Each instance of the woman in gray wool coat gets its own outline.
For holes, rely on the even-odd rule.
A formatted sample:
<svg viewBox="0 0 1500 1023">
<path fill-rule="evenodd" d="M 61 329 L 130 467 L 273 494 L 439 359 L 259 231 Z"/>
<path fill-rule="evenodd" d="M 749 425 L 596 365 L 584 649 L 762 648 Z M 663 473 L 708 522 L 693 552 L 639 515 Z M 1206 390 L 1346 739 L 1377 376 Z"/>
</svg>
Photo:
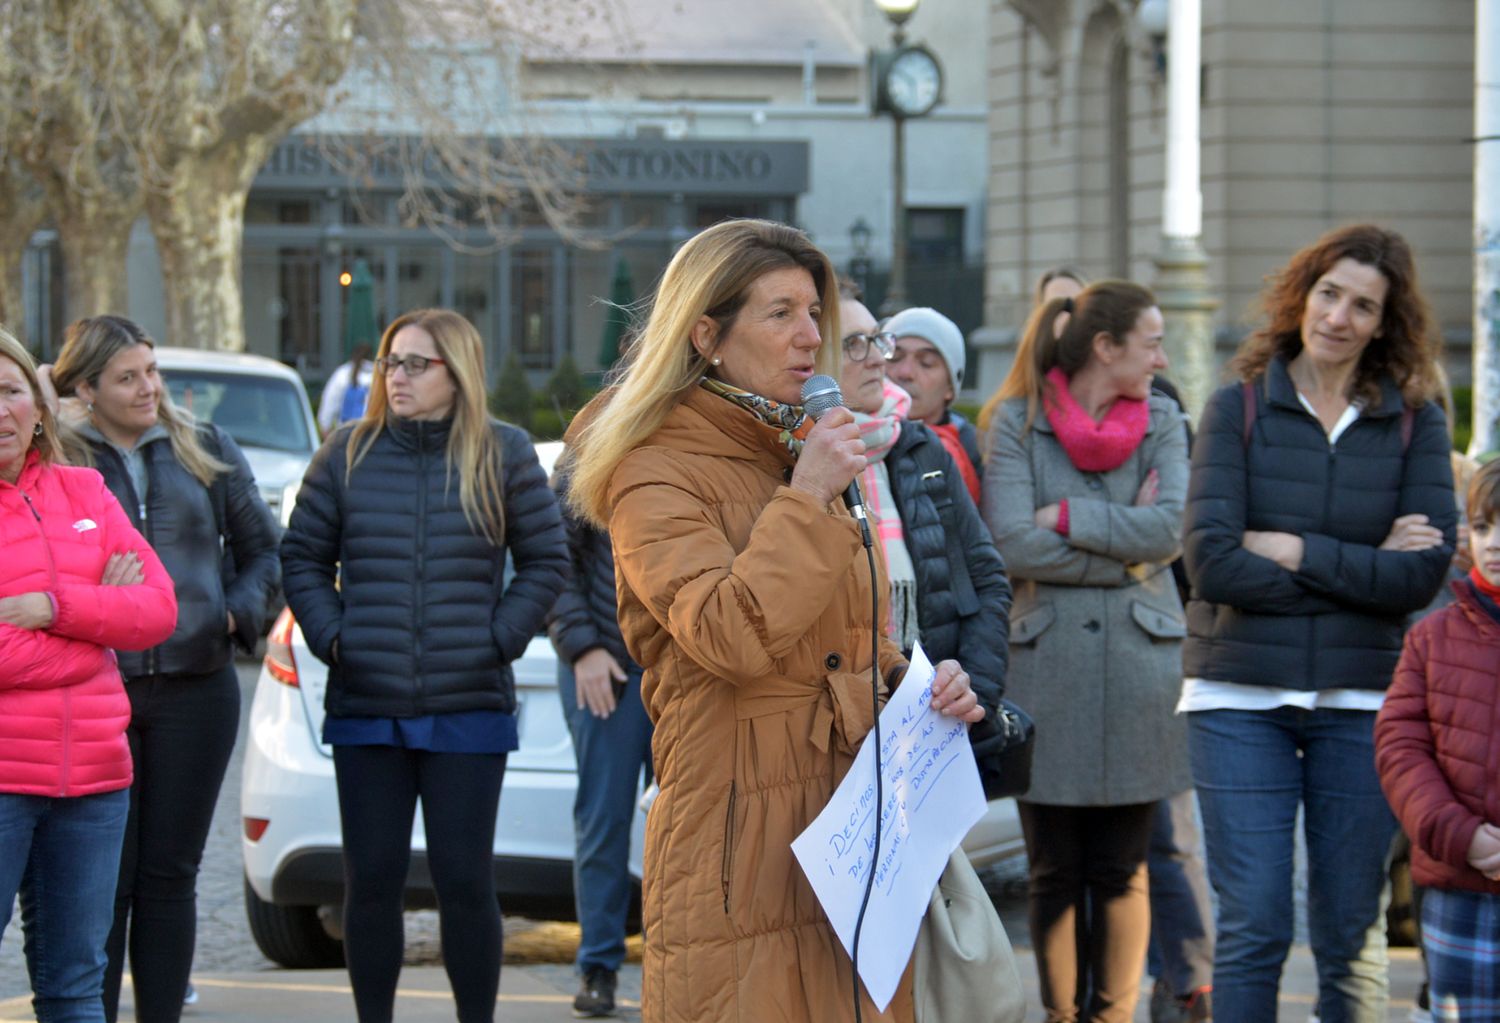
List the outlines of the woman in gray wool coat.
<svg viewBox="0 0 1500 1023">
<path fill-rule="evenodd" d="M 1127 1021 L 1132 1018 L 1149 931 L 1146 858 L 1155 802 L 1190 786 L 1185 728 L 1172 714 L 1179 687 L 1183 612 L 1169 566 L 1178 553 L 1188 470 L 1185 437 L 1176 405 L 1151 393 L 1152 377 L 1167 368 L 1161 314 L 1150 292 L 1123 281 L 1102 281 L 1073 298 L 1057 298 L 1042 305 L 1029 321 L 1016 364 L 987 410 L 988 459 L 983 487 L 984 515 L 1014 582 L 1009 693 L 1037 719 L 1033 786 L 1019 806 L 1030 866 L 1029 916 L 1048 1021 Z"/>
</svg>

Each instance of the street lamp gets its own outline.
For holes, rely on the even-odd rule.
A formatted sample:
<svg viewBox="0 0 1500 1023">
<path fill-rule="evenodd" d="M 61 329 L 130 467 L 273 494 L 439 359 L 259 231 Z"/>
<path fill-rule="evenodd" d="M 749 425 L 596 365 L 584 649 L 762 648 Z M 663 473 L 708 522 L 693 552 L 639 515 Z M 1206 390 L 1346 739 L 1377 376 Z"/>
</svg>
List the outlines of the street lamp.
<svg viewBox="0 0 1500 1023">
<path fill-rule="evenodd" d="M 898 45 L 903 41 L 904 37 L 903 25 L 912 15 L 919 4 L 920 0 L 874 0 L 875 4 L 886 16 L 892 23 L 894 30 L 894 41 Z"/>
<path fill-rule="evenodd" d="M 873 0 L 892 24 L 892 47 L 872 53 L 871 74 L 874 87 L 874 113 L 890 114 L 893 122 L 893 199 L 891 271 L 885 298 L 880 308 L 881 315 L 890 315 L 905 307 L 907 230 L 904 202 L 904 124 L 907 119 L 925 116 L 941 101 L 943 79 L 941 66 L 934 54 L 924 46 L 907 43 L 904 27 L 921 0 Z"/>
<path fill-rule="evenodd" d="M 1167 41 L 1170 17 L 1170 0 L 1141 0 L 1136 15 L 1136 24 L 1149 41 L 1151 48 L 1150 56 L 1153 68 L 1159 80 L 1166 79 L 1167 59 Z"/>
<path fill-rule="evenodd" d="M 873 230 L 863 216 L 859 216 L 849 229 L 852 250 L 853 254 L 849 263 L 849 275 L 858 285 L 862 293 L 867 293 L 869 285 L 869 276 L 871 265 L 868 253 Z"/>
</svg>

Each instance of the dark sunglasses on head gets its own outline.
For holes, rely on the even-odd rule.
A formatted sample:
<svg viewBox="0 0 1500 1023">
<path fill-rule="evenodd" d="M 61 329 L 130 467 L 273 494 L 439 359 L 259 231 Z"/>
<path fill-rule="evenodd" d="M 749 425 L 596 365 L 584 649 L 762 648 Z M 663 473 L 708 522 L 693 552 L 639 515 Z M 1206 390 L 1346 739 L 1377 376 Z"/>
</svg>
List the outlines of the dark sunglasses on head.
<svg viewBox="0 0 1500 1023">
<path fill-rule="evenodd" d="M 430 365 L 437 364 L 441 365 L 445 364 L 445 360 L 441 358 L 416 355 L 410 355 L 403 357 L 395 357 L 383 356 L 374 360 L 377 370 L 384 375 L 390 376 L 398 369 L 404 369 L 408 378 L 414 378 L 425 372 Z"/>
</svg>

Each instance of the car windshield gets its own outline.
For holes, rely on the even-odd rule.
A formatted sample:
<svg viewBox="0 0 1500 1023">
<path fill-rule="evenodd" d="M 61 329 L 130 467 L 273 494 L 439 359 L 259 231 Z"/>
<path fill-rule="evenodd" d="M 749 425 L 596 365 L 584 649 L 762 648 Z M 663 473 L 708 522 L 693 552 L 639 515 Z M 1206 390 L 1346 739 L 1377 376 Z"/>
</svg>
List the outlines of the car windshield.
<svg viewBox="0 0 1500 1023">
<path fill-rule="evenodd" d="M 161 371 L 175 402 L 191 411 L 197 419 L 214 423 L 229 433 L 240 446 L 310 454 L 316 448 L 309 433 L 297 383 L 275 377 L 174 368 Z"/>
</svg>

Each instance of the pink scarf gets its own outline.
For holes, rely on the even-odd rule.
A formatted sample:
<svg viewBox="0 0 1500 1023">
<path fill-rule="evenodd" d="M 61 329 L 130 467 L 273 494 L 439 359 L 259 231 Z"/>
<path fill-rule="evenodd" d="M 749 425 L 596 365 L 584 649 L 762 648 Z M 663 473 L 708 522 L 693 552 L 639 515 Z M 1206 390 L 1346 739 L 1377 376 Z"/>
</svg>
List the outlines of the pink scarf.
<svg viewBox="0 0 1500 1023">
<path fill-rule="evenodd" d="M 881 406 L 874 414 L 854 412 L 869 463 L 860 478 L 860 485 L 871 525 L 884 553 L 891 590 L 889 634 L 907 651 L 918 640 L 918 627 L 915 571 L 896 506 L 893 488 L 884 459 L 898 439 L 911 402 L 909 394 L 890 381 L 885 381 Z"/>
<path fill-rule="evenodd" d="M 1077 402 L 1068 389 L 1068 377 L 1056 366 L 1045 375 L 1051 389 L 1044 402 L 1046 415 L 1067 455 L 1076 468 L 1084 472 L 1108 472 L 1122 465 L 1142 442 L 1151 419 L 1148 401 L 1119 397 L 1102 419 L 1096 422 Z"/>
</svg>

